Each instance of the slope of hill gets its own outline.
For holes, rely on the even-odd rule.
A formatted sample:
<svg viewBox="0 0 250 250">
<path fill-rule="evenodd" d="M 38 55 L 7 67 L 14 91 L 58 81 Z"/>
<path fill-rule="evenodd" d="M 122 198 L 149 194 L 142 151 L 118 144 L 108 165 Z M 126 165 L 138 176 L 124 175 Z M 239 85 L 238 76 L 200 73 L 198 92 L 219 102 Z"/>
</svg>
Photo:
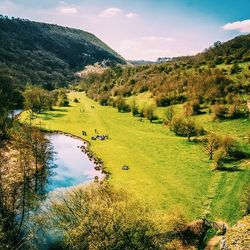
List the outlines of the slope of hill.
<svg viewBox="0 0 250 250">
<path fill-rule="evenodd" d="M 250 35 L 243 35 L 235 38 L 227 42 L 223 43 L 217 42 L 207 50 L 194 56 L 174 58 L 170 61 L 161 64 L 132 66 L 123 68 L 121 67 L 115 67 L 108 69 L 102 74 L 91 75 L 89 78 L 85 77 L 82 81 L 81 87 L 87 91 L 87 95 L 93 99 L 97 100 L 106 105 L 114 105 L 114 99 L 118 96 L 127 97 L 149 91 L 156 104 L 161 107 L 184 103 L 188 101 L 198 100 L 200 104 L 224 104 L 226 103 L 231 104 L 231 97 L 241 96 L 243 103 L 245 103 L 250 90 L 250 79 L 249 75 L 250 71 Z"/>
<path fill-rule="evenodd" d="M 192 61 L 193 63 L 200 64 L 207 64 L 208 62 L 214 64 L 214 65 L 224 63 L 228 64 L 236 62 L 245 62 L 250 61 L 250 34 L 246 34 L 248 35 L 244 35 L 238 36 L 228 41 L 222 43 L 222 42 L 218 41 L 216 42 L 211 46 L 203 52 L 198 54 L 194 56 L 191 56 L 175 58 L 176 61 Z"/>
<path fill-rule="evenodd" d="M 97 63 L 95 62 L 110 61 L 116 63 L 124 64 L 125 60 L 102 41 L 92 34 L 81 30 L 64 27 L 14 18 L 10 19 L 6 17 L 0 16 L 0 72 L 12 75 L 20 84 L 24 84 L 28 82 L 35 84 L 58 86 L 66 84 L 74 79 L 74 72 L 81 70 L 87 65 Z"/>
</svg>

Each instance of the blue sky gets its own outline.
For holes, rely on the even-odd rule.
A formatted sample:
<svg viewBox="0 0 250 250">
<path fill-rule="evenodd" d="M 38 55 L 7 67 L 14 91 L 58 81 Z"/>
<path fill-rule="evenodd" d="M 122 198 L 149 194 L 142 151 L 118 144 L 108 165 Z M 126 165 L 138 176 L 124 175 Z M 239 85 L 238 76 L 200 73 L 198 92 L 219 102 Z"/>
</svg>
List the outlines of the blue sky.
<svg viewBox="0 0 250 250">
<path fill-rule="evenodd" d="M 43 22 L 54 23 L 65 26 L 79 28 L 93 33 L 127 59 L 137 59 L 154 60 L 159 57 L 168 56 L 176 56 L 193 54 L 203 50 L 208 47 L 216 41 L 226 41 L 237 35 L 250 33 L 250 0 L 181 0 L 67 0 L 63 1 L 57 0 L 0 0 L 0 13 L 4 15 L 19 17 Z"/>
</svg>

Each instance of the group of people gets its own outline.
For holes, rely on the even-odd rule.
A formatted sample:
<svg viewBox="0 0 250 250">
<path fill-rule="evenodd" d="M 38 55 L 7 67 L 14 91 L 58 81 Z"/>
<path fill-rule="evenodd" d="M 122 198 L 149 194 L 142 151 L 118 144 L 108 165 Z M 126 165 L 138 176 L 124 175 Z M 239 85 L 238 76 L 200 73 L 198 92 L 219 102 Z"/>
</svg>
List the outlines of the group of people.
<svg viewBox="0 0 250 250">
<path fill-rule="evenodd" d="M 109 135 L 95 135 L 97 136 L 93 136 L 92 135 L 91 140 L 95 140 L 99 139 L 100 140 L 104 140 L 109 139 Z"/>
<path fill-rule="evenodd" d="M 108 134 L 100 135 L 99 136 L 99 131 L 98 133 L 97 129 L 94 129 L 94 131 L 96 135 L 97 136 L 93 136 L 92 135 L 91 140 L 97 140 L 97 139 L 101 140 L 105 140 L 109 139 L 109 135 Z M 83 130 L 82 129 L 82 134 L 83 136 L 87 136 L 87 132 Z"/>
</svg>

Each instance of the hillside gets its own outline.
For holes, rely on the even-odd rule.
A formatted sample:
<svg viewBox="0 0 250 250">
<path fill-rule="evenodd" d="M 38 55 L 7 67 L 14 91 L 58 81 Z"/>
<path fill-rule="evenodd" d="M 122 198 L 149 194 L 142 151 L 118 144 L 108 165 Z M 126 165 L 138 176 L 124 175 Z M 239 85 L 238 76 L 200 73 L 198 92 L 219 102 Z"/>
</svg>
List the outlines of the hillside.
<svg viewBox="0 0 250 250">
<path fill-rule="evenodd" d="M 250 61 L 250 34 L 246 34 L 248 35 L 241 35 L 223 43 L 219 41 L 216 42 L 211 46 L 207 49 L 206 49 L 202 52 L 194 56 L 179 57 L 174 59 L 176 62 L 183 61 L 194 63 L 197 65 L 202 64 L 218 65 L 223 63 L 228 64 L 236 62 L 246 62 Z"/>
<path fill-rule="evenodd" d="M 66 85 L 70 81 L 74 80 L 74 72 L 81 70 L 87 65 L 97 63 L 95 62 L 110 61 L 116 63 L 124 64 L 125 60 L 102 41 L 92 34 L 81 30 L 58 26 L 59 25 L 48 24 L 19 19 L 14 18 L 10 19 L 6 17 L 0 16 L 0 70 L 1 74 L 7 74 L 12 75 L 19 84 L 26 84 L 27 82 L 35 84 L 45 85 L 49 88 Z"/>
<path fill-rule="evenodd" d="M 195 101 L 205 105 L 216 104 L 232 104 L 232 98 L 237 97 L 245 108 L 246 106 L 247 95 L 250 91 L 250 71 L 249 44 L 250 35 L 243 35 L 224 43 L 216 42 L 213 46 L 196 56 L 175 58 L 168 62 L 151 65 L 142 65 L 132 66 L 124 68 L 120 67 L 114 67 L 105 71 L 103 74 L 91 74 L 89 78 L 85 76 L 80 87 L 87 91 L 87 95 L 105 105 L 109 105 L 116 106 L 116 100 L 118 96 L 123 97 L 127 97 L 149 91 L 152 95 L 151 96 L 157 106 L 161 107 Z"/>
</svg>

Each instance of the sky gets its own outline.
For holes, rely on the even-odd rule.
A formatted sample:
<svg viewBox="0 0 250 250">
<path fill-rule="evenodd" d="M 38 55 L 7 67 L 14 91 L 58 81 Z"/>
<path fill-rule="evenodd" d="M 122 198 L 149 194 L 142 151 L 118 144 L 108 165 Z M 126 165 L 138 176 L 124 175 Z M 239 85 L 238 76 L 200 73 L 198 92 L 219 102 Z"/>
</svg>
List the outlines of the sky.
<svg viewBox="0 0 250 250">
<path fill-rule="evenodd" d="M 0 14 L 28 19 L 35 21 L 58 24 L 64 26 L 81 29 L 92 33 L 106 43 L 126 59 L 131 60 L 155 60 L 159 57 L 170 57 L 195 54 L 209 47 L 216 41 L 226 41 L 238 35 L 250 33 L 250 0 L 136 0 L 67 0 L 63 1 L 57 0 L 0 0 Z"/>
</svg>

